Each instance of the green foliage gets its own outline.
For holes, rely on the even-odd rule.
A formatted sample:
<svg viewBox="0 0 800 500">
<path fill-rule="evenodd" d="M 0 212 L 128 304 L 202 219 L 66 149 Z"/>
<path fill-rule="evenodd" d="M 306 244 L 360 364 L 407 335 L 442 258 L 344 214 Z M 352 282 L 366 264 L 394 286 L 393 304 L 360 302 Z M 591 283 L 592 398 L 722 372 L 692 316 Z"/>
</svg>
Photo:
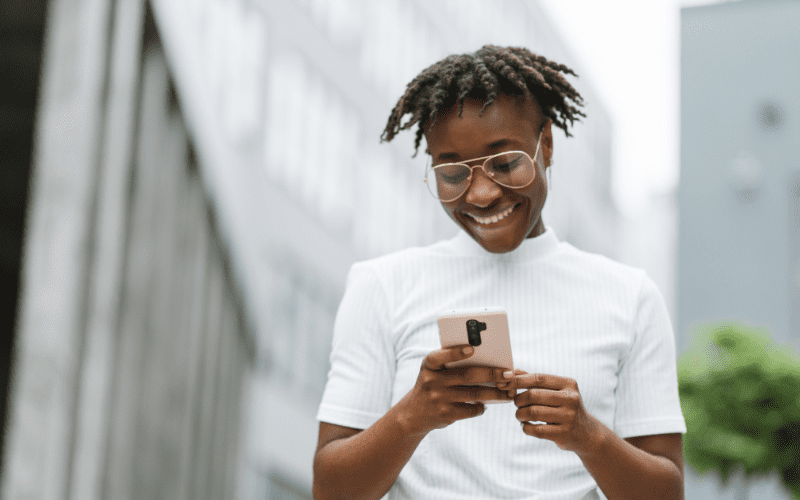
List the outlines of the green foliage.
<svg viewBox="0 0 800 500">
<path fill-rule="evenodd" d="M 775 345 L 767 331 L 733 322 L 702 326 L 695 337 L 696 343 L 678 359 L 679 388 L 683 412 L 687 425 L 687 433 L 684 437 L 684 453 L 688 464 L 701 473 L 711 470 L 719 472 L 726 484 L 731 473 L 738 468 L 743 469 L 746 475 L 767 474 L 776 469 L 796 500 L 800 498 L 800 360 L 788 350 Z"/>
</svg>

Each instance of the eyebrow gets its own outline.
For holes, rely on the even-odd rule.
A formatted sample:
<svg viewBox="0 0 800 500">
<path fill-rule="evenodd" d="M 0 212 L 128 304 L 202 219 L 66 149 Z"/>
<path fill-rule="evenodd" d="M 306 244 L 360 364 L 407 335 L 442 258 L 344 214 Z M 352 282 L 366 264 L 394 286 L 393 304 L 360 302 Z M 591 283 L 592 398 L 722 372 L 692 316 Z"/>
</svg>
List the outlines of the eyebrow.
<svg viewBox="0 0 800 500">
<path fill-rule="evenodd" d="M 500 139 L 489 144 L 487 146 L 488 149 L 493 149 L 507 145 L 513 141 L 511 139 L 503 138 L 505 139 Z M 454 152 L 444 152 L 437 155 L 438 160 L 454 159 L 459 158 L 458 154 Z"/>
</svg>

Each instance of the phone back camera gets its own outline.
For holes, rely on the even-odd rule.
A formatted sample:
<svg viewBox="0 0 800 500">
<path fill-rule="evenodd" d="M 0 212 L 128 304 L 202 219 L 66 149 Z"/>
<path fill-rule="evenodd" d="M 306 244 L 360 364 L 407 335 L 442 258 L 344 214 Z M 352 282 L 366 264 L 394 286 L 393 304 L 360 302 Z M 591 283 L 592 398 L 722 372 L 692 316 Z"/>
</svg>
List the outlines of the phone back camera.
<svg viewBox="0 0 800 500">
<path fill-rule="evenodd" d="M 487 329 L 486 323 L 478 321 L 474 319 L 469 319 L 466 323 L 469 344 L 473 346 L 479 346 L 481 343 L 481 337 L 480 332 Z"/>
</svg>

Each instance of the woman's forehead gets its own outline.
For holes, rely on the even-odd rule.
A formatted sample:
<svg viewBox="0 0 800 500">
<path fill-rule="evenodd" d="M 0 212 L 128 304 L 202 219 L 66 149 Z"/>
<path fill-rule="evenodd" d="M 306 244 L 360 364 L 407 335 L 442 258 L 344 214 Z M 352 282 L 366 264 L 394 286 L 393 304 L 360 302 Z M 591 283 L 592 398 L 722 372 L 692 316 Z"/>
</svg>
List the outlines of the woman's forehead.
<svg viewBox="0 0 800 500">
<path fill-rule="evenodd" d="M 436 122 L 427 128 L 425 132 L 429 147 L 439 144 L 443 146 L 450 143 L 463 142 L 472 142 L 478 138 L 492 140 L 485 135 L 507 136 L 505 138 L 515 137 L 521 140 L 528 139 L 536 130 L 535 124 L 540 121 L 537 103 L 532 98 L 509 96 L 505 94 L 500 94 L 484 109 L 482 115 L 480 112 L 486 101 L 477 99 L 465 99 L 461 117 L 458 116 L 458 105 L 442 110 L 437 116 Z"/>
<path fill-rule="evenodd" d="M 535 99 L 530 94 L 524 95 L 512 95 L 504 93 L 499 93 L 494 98 L 490 104 L 488 104 L 484 110 L 484 114 L 491 109 L 499 110 L 505 113 L 510 113 L 521 118 L 532 114 L 540 114 L 540 108 Z M 488 99 L 482 97 L 468 96 L 464 99 L 462 113 L 469 108 L 477 108 L 479 110 L 483 108 Z M 442 108 L 437 113 L 438 120 L 445 116 L 453 115 L 457 116 L 459 111 L 460 106 L 457 101 L 453 104 Z"/>
</svg>

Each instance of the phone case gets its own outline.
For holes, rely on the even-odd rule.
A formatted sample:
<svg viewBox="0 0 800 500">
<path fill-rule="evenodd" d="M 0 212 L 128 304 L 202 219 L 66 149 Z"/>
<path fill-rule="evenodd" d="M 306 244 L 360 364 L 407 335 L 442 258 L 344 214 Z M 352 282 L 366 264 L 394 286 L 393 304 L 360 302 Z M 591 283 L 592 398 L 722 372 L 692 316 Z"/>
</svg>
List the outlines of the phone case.
<svg viewBox="0 0 800 500">
<path fill-rule="evenodd" d="M 467 325 L 468 320 L 475 320 L 481 323 L 485 323 L 486 328 L 480 332 L 480 345 L 473 345 L 475 350 L 472 356 L 463 360 L 445 364 L 445 368 L 455 368 L 465 366 L 483 366 L 496 367 L 513 370 L 513 363 L 507 317 L 504 307 L 486 307 L 482 308 L 451 310 L 438 316 L 438 324 L 440 339 L 442 347 L 450 347 L 455 345 L 470 344 Z M 477 383 L 472 385 L 479 385 L 491 387 L 495 387 L 496 383 Z M 484 403 L 499 403 L 508 401 L 484 401 Z"/>
</svg>

